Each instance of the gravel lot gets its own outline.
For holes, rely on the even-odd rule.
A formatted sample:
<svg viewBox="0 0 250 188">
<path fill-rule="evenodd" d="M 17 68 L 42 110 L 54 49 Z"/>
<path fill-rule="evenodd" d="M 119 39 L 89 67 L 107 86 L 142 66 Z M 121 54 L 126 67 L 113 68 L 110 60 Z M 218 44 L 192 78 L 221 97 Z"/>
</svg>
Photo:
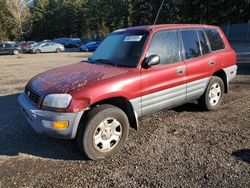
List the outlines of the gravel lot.
<svg viewBox="0 0 250 188">
<path fill-rule="evenodd" d="M 239 72 L 237 77 L 231 84 L 231 92 L 225 96 L 221 108 L 215 112 L 203 112 L 196 103 L 190 103 L 174 109 L 162 111 L 140 120 L 140 127 L 138 131 L 131 129 L 128 141 L 121 151 L 112 157 L 103 160 L 93 161 L 84 159 L 73 141 L 53 139 L 36 134 L 25 119 L 18 107 L 17 97 L 29 79 L 40 72 L 56 67 L 77 62 L 90 54 L 82 53 L 64 53 L 60 54 L 21 55 L 17 56 L 0 56 L 0 180 L 0 187 L 106 187 L 250 187 L 250 55 L 241 55 L 238 60 Z"/>
</svg>

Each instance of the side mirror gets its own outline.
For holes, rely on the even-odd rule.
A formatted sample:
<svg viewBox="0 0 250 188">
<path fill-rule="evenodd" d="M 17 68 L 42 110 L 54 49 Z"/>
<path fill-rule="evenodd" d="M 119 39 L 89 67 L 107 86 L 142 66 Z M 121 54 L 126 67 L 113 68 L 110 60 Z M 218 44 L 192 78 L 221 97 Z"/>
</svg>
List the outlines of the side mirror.
<svg viewBox="0 0 250 188">
<path fill-rule="evenodd" d="M 145 69 L 152 67 L 152 66 L 160 64 L 160 57 L 157 55 L 150 55 L 150 56 L 144 59 L 142 66 L 142 68 L 147 68 Z"/>
</svg>

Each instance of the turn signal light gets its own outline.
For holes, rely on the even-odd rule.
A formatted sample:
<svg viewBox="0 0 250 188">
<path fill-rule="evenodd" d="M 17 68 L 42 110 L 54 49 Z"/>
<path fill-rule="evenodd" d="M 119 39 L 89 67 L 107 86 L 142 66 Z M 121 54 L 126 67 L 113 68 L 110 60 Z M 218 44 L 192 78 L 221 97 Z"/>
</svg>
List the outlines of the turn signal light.
<svg viewBox="0 0 250 188">
<path fill-rule="evenodd" d="M 53 127 L 56 129 L 64 129 L 68 127 L 69 126 L 69 122 L 67 121 L 56 121 L 58 122 L 53 122 Z"/>
</svg>

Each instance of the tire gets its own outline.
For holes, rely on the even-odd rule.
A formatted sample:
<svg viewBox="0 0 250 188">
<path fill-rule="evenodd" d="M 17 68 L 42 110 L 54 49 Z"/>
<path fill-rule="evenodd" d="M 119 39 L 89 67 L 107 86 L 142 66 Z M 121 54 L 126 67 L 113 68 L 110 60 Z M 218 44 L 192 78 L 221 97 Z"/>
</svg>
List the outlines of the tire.
<svg viewBox="0 0 250 188">
<path fill-rule="evenodd" d="M 218 109 L 222 101 L 223 96 L 224 92 L 224 83 L 222 79 L 216 76 L 212 76 L 204 93 L 198 100 L 198 102 L 204 109 L 209 111 L 216 110 Z"/>
<path fill-rule="evenodd" d="M 56 50 L 57 53 L 60 53 L 61 51 L 60 47 L 59 49 L 58 47 Z"/>
<path fill-rule="evenodd" d="M 19 50 L 15 49 L 14 51 L 13 49 L 13 55 L 18 55 L 20 53 Z"/>
<path fill-rule="evenodd" d="M 37 54 L 41 53 L 41 51 L 42 50 L 38 49 L 36 50 L 35 51 L 36 55 Z"/>
<path fill-rule="evenodd" d="M 100 159 L 111 155 L 115 153 L 122 147 L 126 140 L 128 136 L 129 130 L 129 122 L 127 117 L 125 113 L 121 109 L 116 107 L 112 105 L 105 104 L 103 105 L 97 106 L 90 111 L 83 120 L 84 122 L 80 123 L 76 138 L 77 144 L 82 153 L 92 160 Z"/>
<path fill-rule="evenodd" d="M 87 48 L 86 47 L 85 52 L 89 52 L 89 49 Z"/>
</svg>

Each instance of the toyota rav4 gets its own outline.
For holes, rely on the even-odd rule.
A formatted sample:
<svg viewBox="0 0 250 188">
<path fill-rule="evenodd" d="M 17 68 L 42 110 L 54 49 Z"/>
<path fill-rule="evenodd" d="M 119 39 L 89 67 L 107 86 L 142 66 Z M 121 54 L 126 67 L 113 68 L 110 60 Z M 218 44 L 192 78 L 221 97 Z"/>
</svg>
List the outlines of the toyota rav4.
<svg viewBox="0 0 250 188">
<path fill-rule="evenodd" d="M 118 30 L 111 33 L 101 44 L 91 57 L 78 63 L 54 69 L 40 74 L 29 81 L 25 88 L 25 92 L 19 96 L 19 103 L 28 121 L 36 132 L 54 137 L 68 139 L 75 139 L 81 151 L 88 157 L 92 159 L 99 159 L 110 155 L 118 151 L 125 142 L 128 136 L 130 126 L 137 128 L 139 118 L 163 109 L 170 108 L 195 100 L 206 110 L 217 110 L 221 103 L 223 95 L 229 91 L 229 83 L 236 75 L 237 68 L 236 63 L 236 55 L 220 28 L 215 26 L 201 25 L 155 25 L 151 26 L 141 26 Z"/>
</svg>

